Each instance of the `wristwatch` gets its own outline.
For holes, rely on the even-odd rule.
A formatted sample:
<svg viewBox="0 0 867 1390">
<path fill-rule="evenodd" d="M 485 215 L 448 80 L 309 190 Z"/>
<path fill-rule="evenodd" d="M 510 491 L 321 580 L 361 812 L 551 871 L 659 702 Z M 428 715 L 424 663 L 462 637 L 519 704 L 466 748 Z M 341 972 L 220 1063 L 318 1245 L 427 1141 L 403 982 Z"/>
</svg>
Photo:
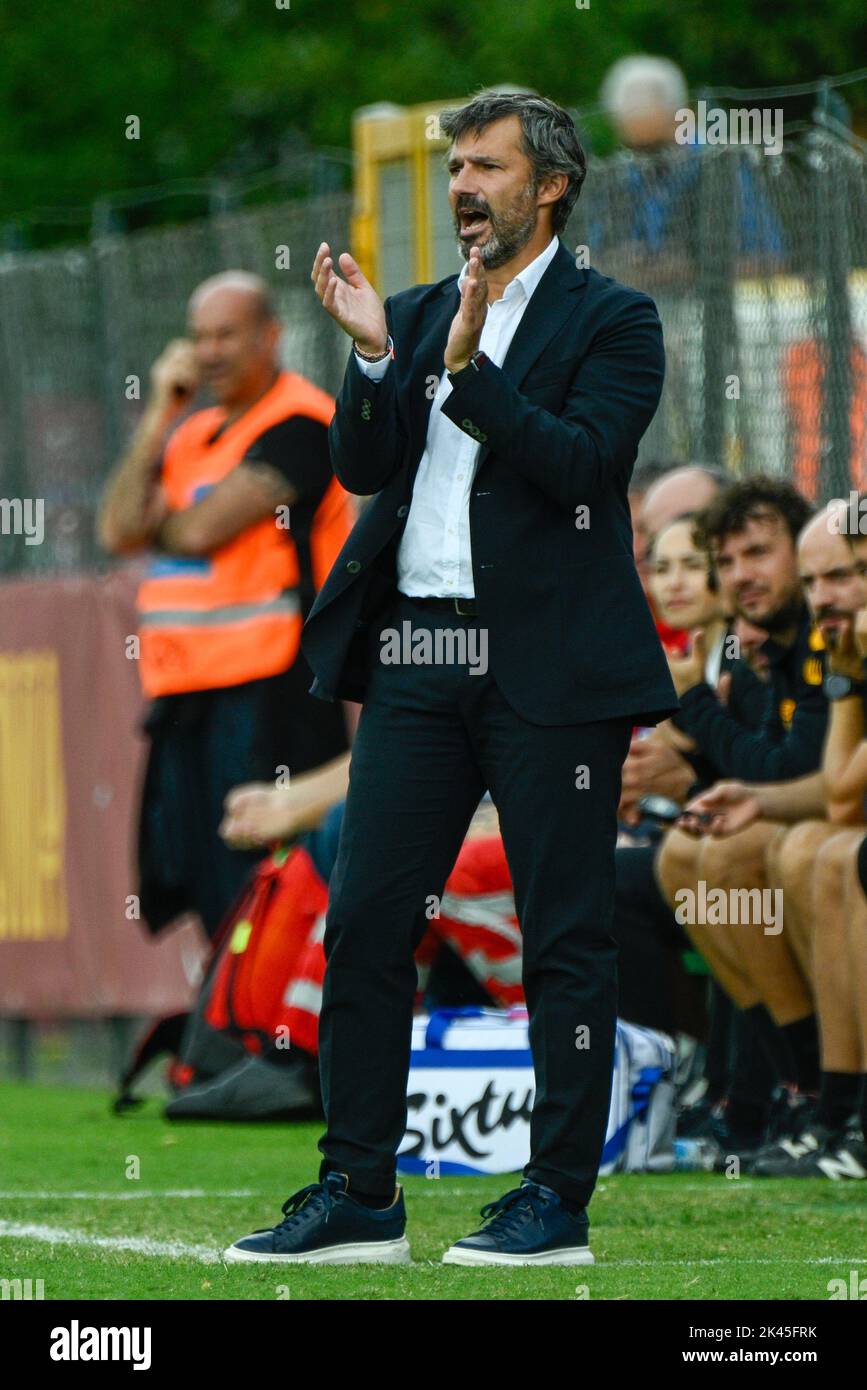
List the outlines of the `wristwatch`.
<svg viewBox="0 0 867 1390">
<path fill-rule="evenodd" d="M 355 354 L 365 362 L 374 363 L 385 360 L 385 358 L 394 356 L 394 344 L 391 335 L 388 335 L 386 347 L 384 351 L 374 354 L 363 353 L 353 339 L 353 347 Z"/>
<path fill-rule="evenodd" d="M 823 692 L 826 698 L 832 702 L 855 696 L 863 696 L 867 685 L 864 681 L 857 681 L 845 675 L 830 672 L 825 675 L 823 682 Z"/>
<path fill-rule="evenodd" d="M 484 352 L 480 350 L 476 350 L 471 356 L 466 366 L 458 371 L 447 373 L 449 381 L 453 384 L 457 380 L 472 371 L 478 372 L 483 364 L 489 360 L 488 355 Z"/>
</svg>

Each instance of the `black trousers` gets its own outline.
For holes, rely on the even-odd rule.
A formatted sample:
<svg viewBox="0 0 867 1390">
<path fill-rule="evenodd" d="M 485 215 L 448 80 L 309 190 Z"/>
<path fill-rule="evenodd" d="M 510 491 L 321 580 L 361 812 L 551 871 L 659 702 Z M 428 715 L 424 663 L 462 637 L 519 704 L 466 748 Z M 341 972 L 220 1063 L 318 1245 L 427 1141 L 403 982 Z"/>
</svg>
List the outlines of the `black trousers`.
<svg viewBox="0 0 867 1390">
<path fill-rule="evenodd" d="M 330 885 L 324 947 L 327 963 L 319 1031 L 320 1072 L 327 1129 L 320 1142 L 320 1180 L 329 1169 L 345 1172 L 356 1189 L 389 1198 L 394 1192 L 396 1151 L 404 1135 L 415 972 L 413 953 L 424 931 L 426 902 L 440 896 L 482 792 L 488 787 L 499 812 L 523 938 L 523 975 L 536 1080 L 530 1159 L 523 1174 L 582 1204 L 592 1195 L 604 1140 L 609 1106 L 617 1003 L 616 946 L 609 932 L 613 905 L 616 820 L 622 766 L 631 733 L 628 718 L 554 728 L 526 723 L 507 704 L 490 673 L 473 673 L 472 664 L 384 664 L 380 659 L 382 629 L 410 622 L 412 632 L 477 628 L 478 621 L 399 596 L 370 637 L 371 680 L 354 741 L 348 794 L 338 853 Z"/>
</svg>

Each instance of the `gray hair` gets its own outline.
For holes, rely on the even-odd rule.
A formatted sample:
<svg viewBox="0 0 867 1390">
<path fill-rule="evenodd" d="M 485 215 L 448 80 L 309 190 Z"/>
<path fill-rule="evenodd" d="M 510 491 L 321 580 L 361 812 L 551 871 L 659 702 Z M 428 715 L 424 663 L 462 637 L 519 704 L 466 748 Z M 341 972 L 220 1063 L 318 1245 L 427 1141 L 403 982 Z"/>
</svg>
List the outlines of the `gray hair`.
<svg viewBox="0 0 867 1390">
<path fill-rule="evenodd" d="M 462 107 L 441 112 L 439 118 L 440 130 L 453 142 L 469 131 L 480 133 L 494 122 L 513 115 L 519 116 L 522 130 L 522 150 L 531 163 L 534 190 L 545 175 L 564 172 L 568 179 L 566 191 L 552 207 L 552 232 L 557 235 L 564 230 L 586 175 L 586 159 L 572 119 L 568 112 L 550 100 L 528 91 L 506 92 L 483 89 Z"/>
<path fill-rule="evenodd" d="M 678 66 L 668 59 L 647 55 L 631 55 L 615 62 L 604 78 L 600 92 L 601 101 L 607 112 L 616 117 L 633 112 L 657 108 L 675 112 L 685 105 L 689 97 L 685 77 Z"/>
</svg>

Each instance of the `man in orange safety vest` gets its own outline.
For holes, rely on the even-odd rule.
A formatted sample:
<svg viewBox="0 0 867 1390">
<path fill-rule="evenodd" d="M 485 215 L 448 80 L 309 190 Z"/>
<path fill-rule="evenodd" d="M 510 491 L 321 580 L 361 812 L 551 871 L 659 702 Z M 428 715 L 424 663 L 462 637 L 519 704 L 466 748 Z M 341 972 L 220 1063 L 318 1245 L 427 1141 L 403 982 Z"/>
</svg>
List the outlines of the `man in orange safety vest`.
<svg viewBox="0 0 867 1390">
<path fill-rule="evenodd" d="M 305 771 L 342 754 L 348 744 L 342 709 L 308 697 L 312 675 L 299 649 L 302 621 L 355 520 L 353 501 L 333 476 L 327 439 L 334 399 L 298 373 L 281 369 L 278 353 L 281 328 L 266 282 L 247 272 L 230 271 L 208 279 L 195 290 L 189 304 L 189 339 L 172 341 L 152 367 L 150 398 L 129 447 L 108 481 L 98 518 L 101 543 L 112 553 L 153 552 L 138 594 L 140 676 L 149 707 L 144 726 L 150 742 L 139 829 L 141 912 L 153 932 L 193 909 L 212 937 L 259 852 L 228 850 L 217 834 L 225 795 L 240 783 Z M 189 413 L 199 387 L 207 387 L 216 404 Z"/>
</svg>

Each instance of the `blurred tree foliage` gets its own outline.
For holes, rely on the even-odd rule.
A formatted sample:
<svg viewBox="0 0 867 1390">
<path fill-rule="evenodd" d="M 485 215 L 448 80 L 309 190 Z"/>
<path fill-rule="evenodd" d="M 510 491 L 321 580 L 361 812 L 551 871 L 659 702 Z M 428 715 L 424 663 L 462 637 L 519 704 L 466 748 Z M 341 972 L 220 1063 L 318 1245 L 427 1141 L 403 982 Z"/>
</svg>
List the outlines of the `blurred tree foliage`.
<svg viewBox="0 0 867 1390">
<path fill-rule="evenodd" d="M 304 145 L 350 147 L 352 111 L 378 100 L 402 103 L 468 94 L 482 85 L 506 82 L 528 85 L 571 107 L 595 104 L 602 75 L 615 59 L 635 50 L 667 55 L 683 66 L 691 88 L 789 83 L 847 71 L 865 60 L 867 32 L 863 0 L 836 0 L 829 6 L 798 0 L 779 6 L 758 0 L 591 0 L 585 10 L 571 0 L 266 0 L 85 0 L 70 4 L 36 0 L 14 6 L 3 0 L 0 17 L 4 61 L 0 67 L 0 222 L 40 220 L 41 210 L 76 205 L 86 209 L 100 194 L 195 176 L 244 174 L 269 167 Z M 140 119 L 140 139 L 125 138 L 130 114 Z M 858 85 L 850 99 L 864 103 L 867 84 Z"/>
</svg>

